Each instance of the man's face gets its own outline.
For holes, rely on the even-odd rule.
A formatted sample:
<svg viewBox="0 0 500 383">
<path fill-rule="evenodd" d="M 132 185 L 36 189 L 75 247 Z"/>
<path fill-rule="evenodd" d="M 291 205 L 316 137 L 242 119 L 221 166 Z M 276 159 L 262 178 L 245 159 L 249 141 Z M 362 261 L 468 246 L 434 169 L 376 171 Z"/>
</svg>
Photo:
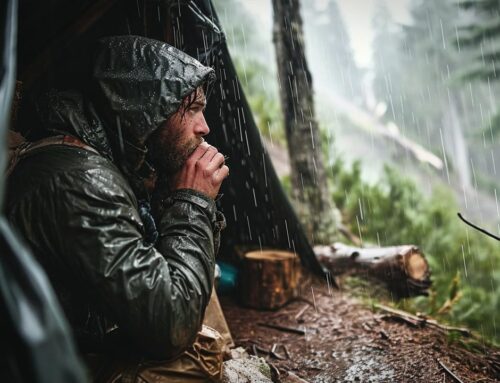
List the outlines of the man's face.
<svg viewBox="0 0 500 383">
<path fill-rule="evenodd" d="M 175 113 L 163 124 L 156 130 L 148 140 L 149 159 L 160 174 L 172 174 L 181 169 L 187 159 L 193 152 L 203 141 L 202 137 L 209 133 L 209 129 L 203 114 L 206 104 L 206 99 L 202 88 L 198 88 L 195 93 L 190 95 L 185 98 L 179 110 Z"/>
</svg>

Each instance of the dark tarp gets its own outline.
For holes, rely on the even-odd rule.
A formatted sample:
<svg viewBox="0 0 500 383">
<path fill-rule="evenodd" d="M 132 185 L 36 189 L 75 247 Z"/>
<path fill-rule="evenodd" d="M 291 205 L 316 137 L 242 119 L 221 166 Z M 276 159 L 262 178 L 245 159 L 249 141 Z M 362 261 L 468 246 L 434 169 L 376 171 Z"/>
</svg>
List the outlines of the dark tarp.
<svg viewBox="0 0 500 383">
<path fill-rule="evenodd" d="M 262 144 L 259 133 L 239 81 L 214 9 L 210 0 L 163 0 L 131 0 L 127 1 L 105 0 L 96 1 L 82 0 L 71 2 L 71 7 L 63 0 L 44 2 L 20 0 L 20 78 L 24 83 L 26 105 L 42 89 L 49 87 L 67 89 L 86 85 L 90 65 L 92 44 L 98 37 L 120 34 L 135 34 L 166 41 L 185 51 L 216 70 L 217 79 L 212 88 L 205 116 L 212 132 L 206 139 L 229 157 L 230 176 L 224 183 L 221 191 L 224 195 L 218 204 L 226 216 L 228 226 L 223 235 L 220 254 L 231 257 L 235 245 L 278 248 L 294 251 L 299 255 L 304 265 L 318 274 L 322 272 L 300 224 L 280 184 L 269 157 Z M 25 121 L 22 126 L 37 127 L 36 121 Z M 32 118 L 31 113 L 22 113 L 23 118 Z M 30 133 L 36 138 L 36 129 Z M 35 35 L 36 43 L 32 39 Z"/>
<path fill-rule="evenodd" d="M 260 137 L 249 106 L 238 78 L 223 35 L 217 34 L 217 30 L 211 31 L 207 21 L 212 21 L 216 26 L 220 25 L 210 1 L 189 2 L 178 12 L 179 23 L 173 21 L 173 25 L 180 25 L 180 32 L 174 35 L 190 36 L 189 40 L 180 41 L 180 48 L 215 68 L 217 76 L 217 81 L 210 97 L 206 113 L 207 120 L 212 132 L 208 141 L 229 157 L 228 165 L 232 175 L 224 182 L 222 191 L 224 195 L 221 202 L 227 221 L 227 228 L 223 236 L 223 245 L 226 252 L 231 253 L 236 244 L 251 244 L 257 247 L 275 247 L 295 251 L 307 267 L 318 273 L 322 271 L 315 257 L 312 249 L 282 187 Z M 195 11 L 206 16 L 206 23 L 194 23 Z M 210 43 L 215 45 L 210 53 Z"/>
<path fill-rule="evenodd" d="M 41 382 L 48 383 L 85 382 L 84 368 L 78 359 L 68 327 L 45 274 L 9 227 L 4 217 L 0 217 L 0 359 L 0 382 Z M 0 79 L 0 132 L 3 145 L 0 149 L 0 166 L 4 170 L 7 158 L 6 134 L 10 121 L 11 104 L 15 81 L 17 10 L 17 0 L 6 0 L 0 4 L 0 52 L 1 56 Z M 4 179 L 0 177 L 0 200 L 3 201 Z"/>
</svg>

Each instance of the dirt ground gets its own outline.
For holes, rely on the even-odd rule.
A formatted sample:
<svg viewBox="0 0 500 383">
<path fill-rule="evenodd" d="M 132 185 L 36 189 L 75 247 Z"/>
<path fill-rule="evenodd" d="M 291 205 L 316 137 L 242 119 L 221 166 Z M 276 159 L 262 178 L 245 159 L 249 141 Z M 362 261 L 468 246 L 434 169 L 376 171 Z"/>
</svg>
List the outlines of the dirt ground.
<svg viewBox="0 0 500 383">
<path fill-rule="evenodd" d="M 248 353 L 262 356 L 283 374 L 288 370 L 310 382 L 500 382 L 499 372 L 492 367 L 494 363 L 500 364 L 500 350 L 490 348 L 476 341 L 476 351 L 470 351 L 462 346 L 456 338 L 430 327 L 416 328 L 373 311 L 345 293 L 330 291 L 321 284 L 315 284 L 298 300 L 292 302 L 278 311 L 260 311 L 241 307 L 228 297 L 221 297 L 221 303 L 236 345 L 244 347 Z M 306 331 L 302 334 L 269 328 L 262 324 L 272 324 Z"/>
</svg>

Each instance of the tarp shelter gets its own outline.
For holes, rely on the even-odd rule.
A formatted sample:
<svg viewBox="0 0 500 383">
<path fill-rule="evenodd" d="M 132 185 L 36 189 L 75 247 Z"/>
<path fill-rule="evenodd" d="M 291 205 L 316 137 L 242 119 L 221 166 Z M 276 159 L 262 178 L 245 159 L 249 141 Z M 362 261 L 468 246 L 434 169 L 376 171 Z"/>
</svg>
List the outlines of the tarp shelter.
<svg viewBox="0 0 500 383">
<path fill-rule="evenodd" d="M 48 280 L 43 271 L 12 230 L 4 217 L 0 215 L 0 381 L 15 383 L 19 382 L 48 383 L 82 383 L 86 381 L 83 366 L 76 355 L 76 348 L 72 340 L 69 328 Z M 7 158 L 6 134 L 10 123 L 11 104 L 15 83 L 17 12 L 17 0 L 4 0 L 0 6 L 0 166 L 4 170 Z M 4 178 L 0 176 L 0 202 L 3 202 Z"/>
<path fill-rule="evenodd" d="M 31 118 L 35 115 L 30 112 L 30 103 L 41 92 L 51 88 L 61 89 L 82 88 L 88 83 L 93 43 L 100 37 L 109 35 L 134 34 L 165 41 L 190 54 L 206 65 L 212 66 L 216 70 L 217 80 L 212 87 L 205 116 L 212 131 L 206 139 L 229 157 L 230 177 L 224 182 L 219 206 L 226 216 L 228 226 L 222 236 L 221 255 L 228 256 L 234 254 L 235 246 L 284 249 L 297 253 L 304 265 L 318 274 L 322 271 L 300 224 L 285 194 L 262 142 L 226 45 L 225 38 L 213 6 L 210 0 L 76 0 L 69 1 L 61 0 L 42 1 L 20 0 L 19 19 L 18 80 L 22 82 L 23 103 L 18 126 L 25 135 L 36 137 L 37 122 Z"/>
</svg>

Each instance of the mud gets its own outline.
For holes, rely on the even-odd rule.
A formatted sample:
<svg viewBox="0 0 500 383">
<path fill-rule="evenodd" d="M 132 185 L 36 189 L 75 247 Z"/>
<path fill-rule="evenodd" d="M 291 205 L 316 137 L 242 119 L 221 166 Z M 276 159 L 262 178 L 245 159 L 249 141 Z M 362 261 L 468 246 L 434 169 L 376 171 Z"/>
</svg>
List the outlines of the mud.
<svg viewBox="0 0 500 383">
<path fill-rule="evenodd" d="M 431 328 L 414 328 L 402 323 L 385 318 L 346 294 L 331 292 L 325 286 L 317 284 L 314 288 L 314 299 L 309 288 L 304 296 L 277 311 L 260 311 L 241 307 L 232 298 L 224 297 L 221 302 L 236 344 L 245 348 L 251 354 L 257 354 L 264 358 L 283 374 L 288 370 L 302 378 L 314 383 L 340 382 L 458 382 L 439 364 L 439 360 L 463 382 L 499 382 L 500 378 L 487 358 L 499 359 L 500 351 L 474 340 L 474 352 L 462 346 L 470 340 L 450 336 Z M 306 330 L 305 336 L 259 326 L 259 322 L 272 323 L 296 328 L 302 326 Z M 305 312 L 296 319 L 306 305 Z"/>
</svg>

